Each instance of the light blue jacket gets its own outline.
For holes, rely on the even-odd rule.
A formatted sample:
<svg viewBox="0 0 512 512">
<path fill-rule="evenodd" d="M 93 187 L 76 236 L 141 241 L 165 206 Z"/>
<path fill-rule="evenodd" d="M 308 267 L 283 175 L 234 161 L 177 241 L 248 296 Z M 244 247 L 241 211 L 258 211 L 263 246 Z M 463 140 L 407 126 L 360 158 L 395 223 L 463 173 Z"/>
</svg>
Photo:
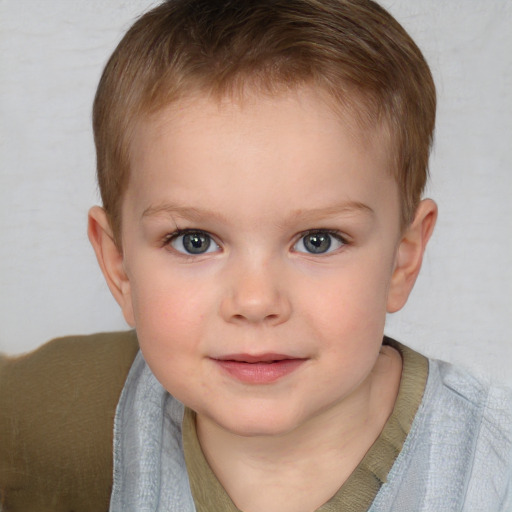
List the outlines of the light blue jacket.
<svg viewBox="0 0 512 512">
<path fill-rule="evenodd" d="M 429 360 L 429 373 L 424 396 L 402 450 L 368 512 L 512 512 L 512 396 L 511 391 L 487 385 L 454 366 L 434 360 Z M 193 512 L 195 508 L 189 485 L 182 444 L 181 429 L 184 406 L 168 394 L 156 380 L 139 352 L 130 371 L 116 412 L 114 446 L 114 480 L 110 512 Z"/>
</svg>

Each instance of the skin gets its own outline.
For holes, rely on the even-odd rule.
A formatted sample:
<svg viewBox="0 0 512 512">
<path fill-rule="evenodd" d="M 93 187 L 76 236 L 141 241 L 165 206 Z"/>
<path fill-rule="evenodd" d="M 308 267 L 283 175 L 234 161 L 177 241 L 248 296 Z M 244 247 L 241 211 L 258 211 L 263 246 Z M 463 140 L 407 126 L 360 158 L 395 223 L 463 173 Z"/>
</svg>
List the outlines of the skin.
<svg viewBox="0 0 512 512">
<path fill-rule="evenodd" d="M 323 93 L 309 86 L 274 96 L 248 92 L 243 99 L 196 97 L 172 106 L 137 127 L 131 154 L 132 172 L 122 211 L 122 249 L 117 248 L 104 211 L 95 206 L 89 214 L 89 235 L 110 288 L 129 324 L 137 329 L 141 350 L 154 374 L 169 392 L 197 413 L 198 437 L 208 462 L 236 505 L 246 512 L 282 510 L 312 511 L 331 497 L 357 465 L 381 431 L 394 405 L 400 380 L 401 358 L 393 349 L 381 346 L 386 312 L 398 311 L 405 303 L 421 266 L 422 255 L 435 223 L 436 205 L 428 199 L 419 204 L 415 220 L 405 231 L 400 229 L 398 188 L 389 169 L 389 145 L 383 129 L 363 132 L 349 116 L 335 113 Z M 257 358 L 269 353 L 298 360 L 295 368 L 272 382 L 244 382 L 226 371 L 218 360 L 239 353 Z M 201 231 L 212 239 L 207 252 L 189 255 L 176 229 Z M 324 253 L 310 253 L 306 244 L 311 229 L 330 240 L 332 246 Z"/>
</svg>

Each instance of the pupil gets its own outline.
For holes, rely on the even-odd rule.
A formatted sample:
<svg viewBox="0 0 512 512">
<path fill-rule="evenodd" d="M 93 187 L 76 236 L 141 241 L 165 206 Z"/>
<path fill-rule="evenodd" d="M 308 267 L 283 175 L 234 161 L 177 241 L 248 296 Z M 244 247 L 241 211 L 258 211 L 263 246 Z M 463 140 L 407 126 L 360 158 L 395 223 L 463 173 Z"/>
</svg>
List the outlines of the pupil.
<svg viewBox="0 0 512 512">
<path fill-rule="evenodd" d="M 304 244 L 308 251 L 312 253 L 322 253 L 326 252 L 329 248 L 331 244 L 331 240 L 329 235 L 319 233 L 321 234 L 311 234 L 306 237 L 304 241 Z"/>
<path fill-rule="evenodd" d="M 183 237 L 183 244 L 187 252 L 194 254 L 199 254 L 203 253 L 207 251 L 210 245 L 210 239 L 207 235 L 200 233 L 191 233 L 193 234 L 188 234 Z"/>
</svg>

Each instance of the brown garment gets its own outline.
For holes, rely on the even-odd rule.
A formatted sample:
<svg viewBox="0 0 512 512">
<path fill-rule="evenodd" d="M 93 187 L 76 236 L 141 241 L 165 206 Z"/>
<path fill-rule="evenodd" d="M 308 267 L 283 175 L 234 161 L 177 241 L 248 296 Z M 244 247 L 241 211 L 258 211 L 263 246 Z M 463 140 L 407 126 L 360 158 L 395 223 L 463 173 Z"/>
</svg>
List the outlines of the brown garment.
<svg viewBox="0 0 512 512">
<path fill-rule="evenodd" d="M 13 358 L 0 356 L 0 495 L 2 512 L 100 512 L 108 510 L 112 483 L 112 459 L 113 425 L 116 406 L 128 372 L 138 349 L 136 335 L 132 331 L 60 338 L 52 341 L 31 353 Z"/>
</svg>

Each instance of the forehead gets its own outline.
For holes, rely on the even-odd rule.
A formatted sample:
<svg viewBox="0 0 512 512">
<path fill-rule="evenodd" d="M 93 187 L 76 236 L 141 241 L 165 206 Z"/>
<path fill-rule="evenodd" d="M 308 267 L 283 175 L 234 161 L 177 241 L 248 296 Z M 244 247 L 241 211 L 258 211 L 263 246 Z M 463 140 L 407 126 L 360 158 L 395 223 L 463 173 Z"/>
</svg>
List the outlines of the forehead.
<svg viewBox="0 0 512 512">
<path fill-rule="evenodd" d="M 316 200 L 322 202 L 332 196 L 354 195 L 363 198 L 380 183 L 392 180 L 389 170 L 389 140 L 384 126 L 367 128 L 350 109 L 335 108 L 333 100 L 319 88 L 303 87 L 272 95 L 253 92 L 237 97 L 213 98 L 205 94 L 196 94 L 171 105 L 136 125 L 131 150 L 131 176 L 127 195 L 139 203 L 139 208 L 152 208 L 158 201 L 165 202 L 170 194 L 188 201 L 200 195 L 209 199 L 216 208 L 224 207 L 229 192 L 247 196 L 247 204 L 259 194 L 273 195 L 275 205 L 292 200 L 291 186 L 297 201 Z M 326 187 L 327 182 L 337 187 Z"/>
<path fill-rule="evenodd" d="M 303 126 L 313 135 L 312 128 L 316 129 L 318 134 L 332 130 L 334 123 L 362 150 L 377 149 L 386 157 L 392 153 L 392 139 L 388 124 L 383 117 L 377 115 L 373 108 L 362 94 L 348 89 L 345 99 L 334 98 L 323 86 L 317 86 L 313 83 L 300 85 L 294 84 L 289 87 L 277 85 L 271 89 L 263 89 L 249 83 L 239 88 L 230 89 L 218 94 L 192 87 L 190 94 L 178 97 L 169 104 L 140 118 L 134 125 L 129 148 L 131 167 L 136 167 L 136 162 L 149 147 L 168 134 L 177 134 L 195 131 L 194 135 L 198 140 L 211 133 L 211 124 L 218 122 L 225 124 L 236 117 L 238 125 L 237 132 L 243 133 L 243 128 L 262 118 L 267 118 L 267 124 L 275 123 L 276 117 L 268 118 L 268 109 L 279 111 L 277 117 L 284 125 L 289 121 L 297 126 Z M 316 114 L 321 110 L 321 119 Z M 300 135 L 293 131 L 292 135 Z"/>
</svg>

